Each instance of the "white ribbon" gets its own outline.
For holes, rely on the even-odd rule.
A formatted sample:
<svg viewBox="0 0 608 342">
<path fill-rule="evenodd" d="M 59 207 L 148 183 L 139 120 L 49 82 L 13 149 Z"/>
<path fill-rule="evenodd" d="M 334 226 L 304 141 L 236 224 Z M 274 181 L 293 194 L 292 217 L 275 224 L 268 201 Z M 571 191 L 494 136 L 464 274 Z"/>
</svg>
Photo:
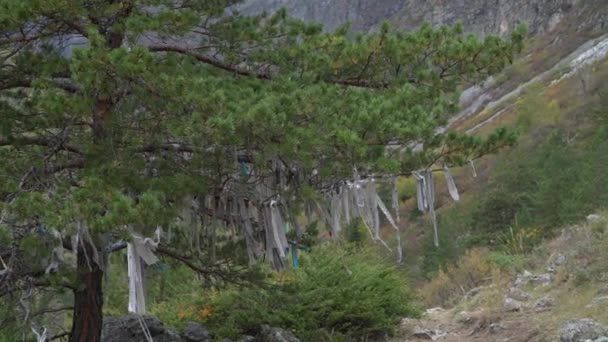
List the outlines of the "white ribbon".
<svg viewBox="0 0 608 342">
<path fill-rule="evenodd" d="M 400 264 L 402 260 L 402 251 L 400 235 L 400 230 L 398 226 L 391 216 L 390 212 L 385 205 L 381 199 L 379 195 L 377 195 L 377 202 L 378 206 L 381 210 L 389 222 L 393 227 L 396 231 L 397 247 L 397 260 Z"/>
<path fill-rule="evenodd" d="M 52 234 L 55 239 L 57 243 L 53 249 L 51 253 L 51 261 L 45 270 L 45 274 L 47 274 L 58 269 L 60 264 L 64 262 L 64 250 L 62 241 L 61 234 L 55 230 L 52 230 Z"/>
<path fill-rule="evenodd" d="M 454 180 L 446 164 L 443 167 L 447 185 L 450 194 L 453 199 L 453 200 L 458 201 L 460 198 L 459 193 Z"/>
<path fill-rule="evenodd" d="M 476 178 L 477 176 L 476 167 L 475 169 L 474 161 L 471 159 L 469 162 L 470 165 L 472 170 L 473 177 Z"/>
<path fill-rule="evenodd" d="M 47 328 L 43 326 L 43 330 L 40 334 L 34 327 L 31 327 L 32 332 L 36 335 L 36 341 L 39 342 L 47 342 Z"/>
<path fill-rule="evenodd" d="M 285 250 L 287 244 L 284 229 L 281 229 L 281 216 L 279 211 L 276 207 L 277 203 L 274 199 L 270 203 L 270 221 L 275 244 L 279 254 L 282 259 L 286 259 Z"/>
<path fill-rule="evenodd" d="M 127 244 L 128 269 L 129 287 L 129 294 L 128 311 L 132 313 L 141 314 L 146 314 L 146 309 L 145 294 L 143 285 L 144 279 L 144 270 L 142 267 L 142 260 L 149 266 L 159 261 L 154 252 L 160 242 L 161 230 L 160 226 L 157 227 L 153 238 L 143 238 L 132 234 L 132 241 Z"/>
</svg>

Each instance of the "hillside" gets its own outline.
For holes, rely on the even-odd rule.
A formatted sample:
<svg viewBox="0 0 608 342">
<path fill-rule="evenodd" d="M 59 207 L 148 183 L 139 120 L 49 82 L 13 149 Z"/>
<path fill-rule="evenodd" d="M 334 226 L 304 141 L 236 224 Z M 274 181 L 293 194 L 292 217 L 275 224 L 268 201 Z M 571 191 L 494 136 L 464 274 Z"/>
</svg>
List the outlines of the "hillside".
<svg viewBox="0 0 608 342">
<path fill-rule="evenodd" d="M 0 0 L 0 177 L 0 341 L 164 342 L 435 341 L 608 342 L 608 248 L 608 6 L 605 0 L 497 0 L 493 1 L 395 0 L 262 0 L 198 2 L 65 1 L 22 3 L 16 0 Z M 280 11 L 272 18 L 249 16 L 281 8 L 305 22 L 291 20 Z M 528 27 L 528 36 L 513 31 L 522 22 Z M 331 31 L 350 22 L 350 32 Z M 464 30 L 444 28 L 460 21 Z"/>
<path fill-rule="evenodd" d="M 463 21 L 466 30 L 481 34 L 494 33 L 503 34 L 520 21 L 529 25 L 531 37 L 523 54 L 507 71 L 477 87 L 467 89 L 461 97 L 461 111 L 450 120 L 449 128 L 483 135 L 502 125 L 523 127 L 520 146 L 511 151 L 488 157 L 476 162 L 479 178 L 473 179 L 468 168 L 457 171 L 457 181 L 464 196 L 463 202 L 453 208 L 447 193 L 442 193 L 440 214 L 443 218 L 443 258 L 440 263 L 447 262 L 447 271 L 418 282 L 422 296 L 426 296 L 429 309 L 422 320 L 403 320 L 403 336 L 394 341 L 436 340 L 441 341 L 554 341 L 578 341 L 587 329 L 600 331 L 584 337 L 599 341 L 608 333 L 600 327 L 608 322 L 601 305 L 606 287 L 603 267 L 604 221 L 595 221 L 562 229 L 544 228 L 554 233 L 541 233 L 540 242 L 525 241 L 506 249 L 493 243 L 486 249 L 465 252 L 470 228 L 458 212 L 474 210 L 492 188 L 498 185 L 494 175 L 496 167 L 504 167 L 514 158 L 535 158 L 527 154 L 562 129 L 578 147 L 590 143 L 594 125 L 591 112 L 603 111 L 602 94 L 608 91 L 608 27 L 606 23 L 608 8 L 604 3 L 591 1 L 510 1 L 493 4 L 478 2 L 465 4 L 427 1 L 386 2 L 385 6 L 374 7 L 364 0 L 351 5 L 322 2 L 279 2 L 265 5 L 250 0 L 247 10 L 273 9 L 284 5 L 301 18 L 320 20 L 329 30 L 349 21 L 356 30 L 373 30 L 383 19 L 408 30 L 425 20 L 437 25 Z M 405 241 L 406 263 L 416 279 L 420 274 L 419 267 L 427 271 L 439 266 L 420 266 L 420 254 L 425 261 L 433 255 L 428 220 L 413 219 Z M 561 222 L 577 222 L 605 203 L 600 200 L 579 209 Z M 510 233 L 517 239 L 529 229 L 525 224 Z M 414 203 L 405 201 L 404 216 L 409 214 Z M 546 225 L 541 215 L 535 222 L 536 227 Z M 608 165 L 600 161 L 599 169 L 608 171 Z M 457 263 L 452 262 L 461 253 L 465 254 Z M 540 239 L 531 234 L 527 239 Z M 591 318 L 595 324 L 582 320 Z"/>
<path fill-rule="evenodd" d="M 471 250 L 461 261 L 459 269 L 454 269 L 443 275 L 458 283 L 451 286 L 466 286 L 467 279 L 485 279 L 475 287 L 455 296 L 454 306 L 450 309 L 436 307 L 427 310 L 421 320 L 406 319 L 401 322 L 402 336 L 393 341 L 418 341 L 431 340 L 451 342 L 472 341 L 605 341 L 608 337 L 608 318 L 605 308 L 607 290 L 606 275 L 608 271 L 606 264 L 606 218 L 601 215 L 590 215 L 586 222 L 561 229 L 557 237 L 539 245 L 534 252 L 524 256 L 500 259 L 486 249 Z M 441 290 L 447 290 L 447 284 L 442 285 L 438 278 L 423 291 L 435 291 L 433 295 L 439 295 Z"/>
</svg>

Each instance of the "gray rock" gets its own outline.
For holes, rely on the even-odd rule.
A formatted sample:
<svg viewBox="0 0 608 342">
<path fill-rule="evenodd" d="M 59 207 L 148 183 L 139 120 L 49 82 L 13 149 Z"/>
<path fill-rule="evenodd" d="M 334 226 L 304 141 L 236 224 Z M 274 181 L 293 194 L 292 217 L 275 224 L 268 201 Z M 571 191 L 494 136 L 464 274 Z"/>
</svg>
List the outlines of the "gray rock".
<svg viewBox="0 0 608 342">
<path fill-rule="evenodd" d="M 444 312 L 446 310 L 440 307 L 433 307 L 435 308 L 430 308 L 426 310 L 425 314 L 428 315 L 432 315 L 438 313 Z"/>
<path fill-rule="evenodd" d="M 447 333 L 443 331 L 436 329 L 431 329 L 416 327 L 413 331 L 412 336 L 419 339 L 431 340 L 434 341 L 442 337 L 447 335 Z"/>
<path fill-rule="evenodd" d="M 587 216 L 586 219 L 588 223 L 595 223 L 600 221 L 601 220 L 601 216 L 596 214 L 591 214 Z"/>
<path fill-rule="evenodd" d="M 524 270 L 524 272 L 520 274 L 518 274 L 516 279 L 514 282 L 514 286 L 522 286 L 528 284 L 530 280 L 533 276 L 529 271 Z"/>
<path fill-rule="evenodd" d="M 259 334 L 255 337 L 254 341 L 259 342 L 299 342 L 301 341 L 290 332 L 281 328 L 271 327 L 267 325 L 263 325 Z"/>
<path fill-rule="evenodd" d="M 137 315 L 129 315 L 121 317 L 105 317 L 103 325 L 101 342 L 145 342 L 146 338 Z M 155 342 L 183 342 L 177 333 L 166 328 L 161 321 L 154 317 L 144 316 L 143 320 Z"/>
<path fill-rule="evenodd" d="M 186 326 L 182 332 L 182 337 L 185 342 L 211 342 L 211 337 L 208 330 L 203 326 L 195 322 L 187 322 Z"/>
<path fill-rule="evenodd" d="M 239 341 L 240 342 L 251 342 L 255 341 L 255 337 L 247 335 L 242 335 Z"/>
<path fill-rule="evenodd" d="M 211 342 L 212 340 L 211 336 L 209 332 L 205 327 L 198 323 L 194 322 L 188 322 L 182 332 L 182 336 L 185 342 Z"/>
<path fill-rule="evenodd" d="M 565 256 L 562 254 L 558 254 L 554 259 L 552 262 L 552 265 L 555 266 L 560 266 L 565 264 L 567 260 Z"/>
<path fill-rule="evenodd" d="M 603 336 L 598 338 L 594 340 L 592 341 L 594 342 L 608 342 L 608 336 Z"/>
<path fill-rule="evenodd" d="M 592 340 L 605 336 L 607 332 L 605 328 L 592 319 L 577 319 L 573 320 L 570 320 L 564 323 L 559 332 L 560 342 L 581 342 L 589 339 Z"/>
<path fill-rule="evenodd" d="M 523 307 L 523 303 L 512 298 L 507 297 L 504 299 L 503 306 L 503 310 L 509 312 L 520 311 Z"/>
<path fill-rule="evenodd" d="M 511 287 L 507 293 L 507 297 L 514 299 L 518 301 L 527 301 L 531 298 L 530 294 L 529 294 L 521 289 L 516 287 Z"/>
<path fill-rule="evenodd" d="M 506 327 L 503 325 L 499 323 L 492 323 L 491 325 L 490 323 L 489 329 L 490 333 L 495 334 L 499 333 L 502 331 L 506 330 Z"/>
<path fill-rule="evenodd" d="M 601 296 L 593 298 L 591 302 L 587 305 L 585 306 L 588 307 L 588 308 L 600 305 L 606 305 L 604 304 L 608 303 L 608 296 L 604 295 L 605 296 Z"/>
<path fill-rule="evenodd" d="M 554 307 L 555 303 L 553 298 L 549 296 L 545 296 L 536 301 L 533 306 L 533 310 L 536 312 L 541 312 L 549 310 Z"/>
<path fill-rule="evenodd" d="M 545 273 L 532 277 L 530 280 L 530 282 L 538 286 L 547 286 L 551 284 L 552 279 L 552 275 L 549 273 Z"/>
</svg>

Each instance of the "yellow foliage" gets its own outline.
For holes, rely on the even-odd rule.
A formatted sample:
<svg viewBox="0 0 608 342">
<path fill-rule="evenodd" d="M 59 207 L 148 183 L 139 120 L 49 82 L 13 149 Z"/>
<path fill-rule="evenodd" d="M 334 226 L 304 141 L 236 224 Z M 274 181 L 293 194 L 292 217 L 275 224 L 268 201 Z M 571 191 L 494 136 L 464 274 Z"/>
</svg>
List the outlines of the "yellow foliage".
<svg viewBox="0 0 608 342">
<path fill-rule="evenodd" d="M 207 304 L 208 305 L 204 305 L 203 308 L 200 309 L 197 314 L 197 318 L 200 320 L 204 320 L 212 316 L 214 310 L 213 309 L 211 305 Z"/>
<path fill-rule="evenodd" d="M 471 249 L 467 254 L 460 258 L 456 264 L 447 266 L 442 270 L 429 282 L 421 289 L 421 295 L 425 302 L 430 305 L 441 305 L 445 306 L 455 304 L 454 300 L 461 297 L 469 290 L 473 288 L 481 285 L 485 282 L 492 279 L 499 272 L 493 268 L 489 261 L 489 253 L 487 249 L 479 249 Z"/>
<path fill-rule="evenodd" d="M 195 310 L 194 306 L 191 305 L 183 307 L 183 306 L 178 307 L 177 314 L 176 314 L 179 319 L 191 319 L 194 315 Z"/>
<path fill-rule="evenodd" d="M 416 192 L 416 183 L 413 177 L 398 177 L 396 181 L 396 185 L 398 194 L 400 200 L 403 200 L 414 197 Z"/>
</svg>

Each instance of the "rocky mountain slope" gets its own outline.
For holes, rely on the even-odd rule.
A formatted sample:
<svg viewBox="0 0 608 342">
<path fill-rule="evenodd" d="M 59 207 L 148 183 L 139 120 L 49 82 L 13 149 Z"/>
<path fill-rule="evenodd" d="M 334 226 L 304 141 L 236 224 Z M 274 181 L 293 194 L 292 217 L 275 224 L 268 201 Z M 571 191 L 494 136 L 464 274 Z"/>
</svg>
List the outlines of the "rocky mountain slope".
<svg viewBox="0 0 608 342">
<path fill-rule="evenodd" d="M 572 342 L 591 341 L 608 342 L 608 327 L 603 325 L 608 317 L 605 308 L 608 298 L 607 267 L 605 263 L 607 241 L 605 235 L 608 220 L 603 215 L 589 215 L 586 222 L 563 229 L 559 236 L 540 247 L 537 252 L 522 259 L 516 274 L 495 274 L 483 285 L 467 291 L 452 309 L 434 308 L 428 309 L 422 319 L 404 319 L 401 325 L 402 335 L 392 341 L 423 341 L 427 340 L 451 342 L 478 341 L 549 341 Z"/>
<path fill-rule="evenodd" d="M 464 91 L 461 100 L 462 111 L 453 115 L 449 127 L 459 127 L 471 133 L 478 131 L 482 126 L 493 121 L 505 112 L 504 103 L 516 100 L 528 86 L 542 81 L 551 80 L 554 75 L 589 57 L 595 60 L 603 58 L 607 49 L 603 48 L 608 32 L 608 4 L 603 0 L 496 0 L 490 1 L 468 0 L 447 1 L 441 0 L 353 0 L 311 0 L 307 1 L 287 0 L 247 0 L 236 7 L 247 15 L 264 11 L 272 12 L 283 7 L 287 9 L 289 14 L 309 22 L 320 22 L 328 31 L 349 22 L 353 31 L 373 31 L 382 21 L 389 21 L 398 29 L 413 30 L 425 21 L 437 25 L 451 25 L 458 21 L 463 23 L 465 31 L 483 35 L 491 33 L 506 34 L 520 23 L 526 24 L 530 35 L 527 49 L 513 67 L 497 79 L 491 79 L 482 86 L 476 86 Z M 467 127 L 466 122 L 473 123 Z"/>
<path fill-rule="evenodd" d="M 531 37 L 525 51 L 509 70 L 482 85 L 467 90 L 461 99 L 461 111 L 450 122 L 452 128 L 475 134 L 484 134 L 497 126 L 516 122 L 520 116 L 522 97 L 550 99 L 563 114 L 562 120 L 572 120 L 570 127 L 580 127 L 577 113 L 586 112 L 602 93 L 608 74 L 608 3 L 603 0 L 518 0 L 468 1 L 420 0 L 336 1 L 318 0 L 301 1 L 291 0 L 249 0 L 240 7 L 246 14 L 286 7 L 291 14 L 307 21 L 321 22 L 327 30 L 351 21 L 353 30 L 371 31 L 386 19 L 399 28 L 410 30 L 427 21 L 435 25 L 449 24 L 462 20 L 466 31 L 482 35 L 490 33 L 505 34 L 520 22 L 527 24 Z M 449 341 L 608 341 L 608 334 L 605 304 L 608 297 L 608 270 L 605 266 L 606 222 L 604 218 L 592 217 L 589 222 L 565 229 L 561 235 L 518 262 L 516 273 L 498 273 L 479 287 L 463 290 L 456 306 L 429 309 L 422 320 L 404 320 L 401 335 L 393 341 L 421 341 L 426 340 Z M 481 161 L 480 168 L 492 168 L 492 161 Z M 411 253 L 417 246 L 408 246 Z"/>
</svg>

